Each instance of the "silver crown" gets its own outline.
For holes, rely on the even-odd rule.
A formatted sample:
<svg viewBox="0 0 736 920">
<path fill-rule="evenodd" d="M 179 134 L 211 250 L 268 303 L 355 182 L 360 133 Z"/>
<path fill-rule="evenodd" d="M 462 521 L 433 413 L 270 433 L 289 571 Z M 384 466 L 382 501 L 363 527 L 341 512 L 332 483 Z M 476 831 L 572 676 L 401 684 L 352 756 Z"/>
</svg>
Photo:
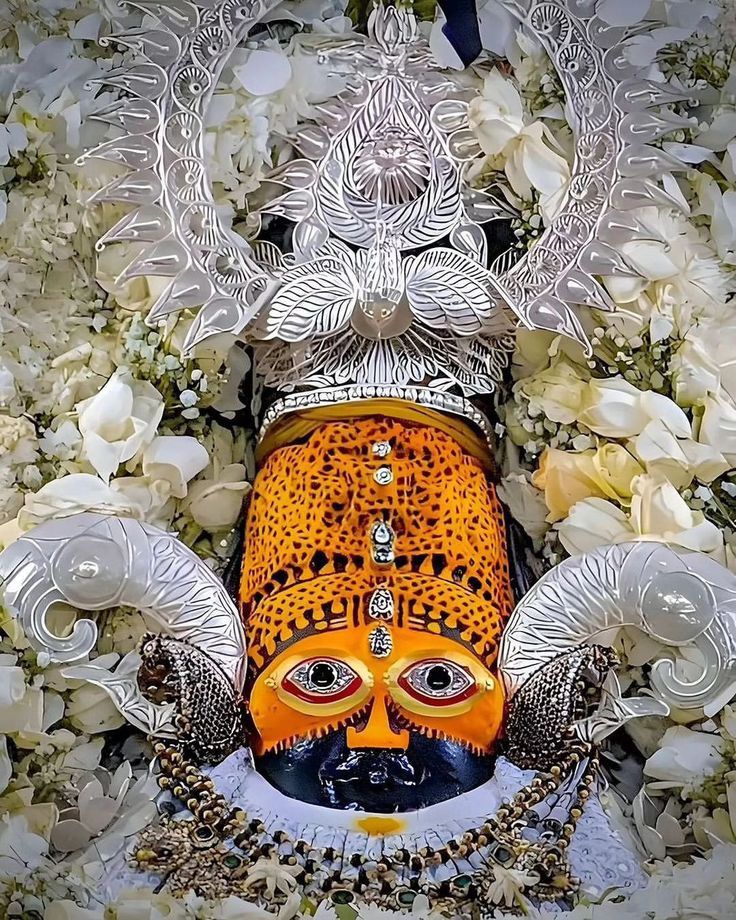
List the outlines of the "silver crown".
<svg viewBox="0 0 736 920">
<path fill-rule="evenodd" d="M 350 72 L 345 92 L 319 107 L 319 121 L 301 125 L 293 140 L 294 158 L 269 176 L 269 187 L 280 190 L 254 216 L 276 214 L 294 221 L 292 252 L 281 254 L 273 245 L 246 241 L 220 223 L 209 181 L 203 142 L 203 119 L 227 58 L 277 0 L 165 0 L 136 0 L 134 5 L 159 17 L 160 31 L 127 33 L 111 39 L 139 49 L 142 62 L 105 75 L 100 81 L 125 91 L 120 105 L 99 115 L 123 128 L 125 135 L 83 155 L 111 160 L 131 170 L 94 196 L 94 201 L 124 201 L 138 206 L 103 237 L 99 245 L 126 239 L 148 244 L 120 276 L 164 275 L 172 281 L 150 312 L 149 323 L 184 308 L 200 308 L 185 343 L 185 351 L 218 332 L 244 337 L 255 346 L 257 368 L 267 384 L 285 392 L 357 384 L 427 385 L 467 397 L 491 391 L 505 368 L 514 325 L 553 330 L 585 342 L 576 307 L 613 308 L 595 276 L 631 273 L 614 246 L 648 234 L 627 212 L 647 204 L 676 204 L 656 181 L 678 164 L 649 142 L 672 130 L 674 117 L 648 111 L 690 95 L 647 80 L 621 49 L 628 31 L 597 18 L 589 0 L 501 0 L 508 11 L 543 43 L 561 78 L 575 141 L 574 166 L 564 205 L 530 250 L 517 259 L 506 252 L 489 266 L 483 223 L 508 216 L 507 206 L 489 190 L 473 189 L 467 181 L 468 165 L 483 154 L 468 126 L 468 80 L 439 68 L 409 11 L 378 5 L 370 17 L 368 37 L 315 41 L 316 51 L 331 67 L 342 62 Z"/>
</svg>

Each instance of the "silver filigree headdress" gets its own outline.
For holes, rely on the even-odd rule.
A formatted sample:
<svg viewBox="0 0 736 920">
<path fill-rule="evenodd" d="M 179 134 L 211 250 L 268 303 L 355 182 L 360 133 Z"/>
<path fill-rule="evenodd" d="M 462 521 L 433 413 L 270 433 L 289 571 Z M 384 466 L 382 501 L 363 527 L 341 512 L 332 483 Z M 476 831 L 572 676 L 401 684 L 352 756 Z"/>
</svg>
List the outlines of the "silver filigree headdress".
<svg viewBox="0 0 736 920">
<path fill-rule="evenodd" d="M 656 181 L 679 164 L 648 143 L 673 129 L 676 116 L 648 111 L 685 96 L 644 78 L 626 52 L 627 30 L 599 19 L 591 0 L 501 0 L 510 13 L 542 42 L 561 76 L 575 147 L 572 175 L 562 208 L 534 245 L 516 261 L 504 256 L 488 266 L 483 222 L 506 216 L 506 207 L 489 192 L 470 187 L 467 169 L 482 154 L 467 122 L 468 81 L 442 71 L 419 36 L 411 12 L 378 5 L 371 16 L 368 35 L 316 42 L 316 54 L 351 64 L 345 91 L 319 108 L 317 121 L 301 126 L 293 139 L 294 158 L 268 177 L 273 194 L 259 209 L 294 221 L 291 252 L 281 253 L 271 244 L 246 239 L 223 226 L 216 209 L 203 146 L 203 119 L 228 57 L 259 20 L 277 6 L 276 0 L 134 0 L 129 4 L 156 15 L 161 29 L 115 36 L 113 40 L 138 49 L 142 62 L 104 76 L 100 82 L 123 90 L 121 103 L 101 116 L 123 128 L 123 135 L 83 155 L 115 161 L 131 170 L 94 196 L 97 201 L 125 201 L 138 207 L 102 237 L 101 243 L 131 240 L 148 244 L 120 276 L 163 275 L 172 280 L 149 314 L 150 323 L 184 308 L 200 309 L 185 342 L 185 350 L 219 332 L 244 337 L 256 347 L 257 368 L 267 384 L 281 391 L 333 388 L 348 385 L 418 385 L 469 397 L 492 390 L 502 371 L 513 321 L 585 340 L 576 312 L 577 304 L 606 309 L 612 306 L 595 276 L 630 273 L 614 244 L 650 235 L 628 212 L 655 203 L 677 204 Z"/>
</svg>

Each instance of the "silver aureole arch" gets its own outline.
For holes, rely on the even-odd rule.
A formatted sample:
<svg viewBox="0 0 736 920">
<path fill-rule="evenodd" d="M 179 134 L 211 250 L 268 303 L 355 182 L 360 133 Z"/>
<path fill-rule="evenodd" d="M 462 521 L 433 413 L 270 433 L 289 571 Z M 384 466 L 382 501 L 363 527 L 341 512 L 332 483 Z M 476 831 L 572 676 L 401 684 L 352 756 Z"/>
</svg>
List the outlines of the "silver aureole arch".
<svg viewBox="0 0 736 920">
<path fill-rule="evenodd" d="M 141 62 L 102 76 L 99 84 L 120 89 L 123 98 L 97 116 L 121 128 L 121 136 L 81 155 L 80 162 L 99 156 L 128 170 L 91 200 L 125 202 L 136 208 L 103 236 L 98 245 L 130 240 L 146 245 L 119 279 L 155 274 L 172 280 L 149 314 L 150 324 L 185 308 L 199 310 L 184 345 L 188 352 L 207 337 L 225 332 L 248 339 L 256 349 L 257 369 L 268 385 L 282 391 L 383 384 L 415 386 L 431 379 L 434 392 L 452 390 L 467 397 L 492 390 L 504 366 L 514 324 L 551 330 L 586 341 L 575 311 L 578 305 L 610 310 L 612 305 L 596 276 L 631 273 L 614 245 L 652 235 L 629 211 L 651 204 L 680 205 L 656 181 L 683 164 L 649 143 L 683 123 L 679 117 L 658 107 L 694 95 L 652 82 L 628 57 L 626 40 L 643 29 L 612 26 L 595 14 L 595 0 L 501 0 L 510 13 L 542 42 L 560 74 L 576 147 L 571 179 L 561 212 L 517 261 L 507 252 L 488 267 L 482 223 L 506 215 L 506 206 L 488 191 L 469 187 L 466 171 L 482 153 L 467 123 L 469 92 L 458 75 L 439 68 L 408 11 L 378 5 L 371 17 L 368 36 L 314 37 L 314 53 L 353 66 L 344 92 L 318 108 L 317 117 L 293 138 L 294 158 L 274 172 L 265 185 L 273 192 L 260 213 L 285 216 L 295 223 L 293 252 L 284 257 L 270 244 L 258 241 L 258 211 L 249 242 L 223 225 L 217 212 L 204 152 L 203 125 L 217 82 L 232 52 L 257 23 L 276 9 L 278 0 L 122 0 L 158 18 L 160 29 L 123 33 L 106 39 L 138 50 Z M 405 251 L 429 243 L 436 247 L 416 257 Z"/>
</svg>

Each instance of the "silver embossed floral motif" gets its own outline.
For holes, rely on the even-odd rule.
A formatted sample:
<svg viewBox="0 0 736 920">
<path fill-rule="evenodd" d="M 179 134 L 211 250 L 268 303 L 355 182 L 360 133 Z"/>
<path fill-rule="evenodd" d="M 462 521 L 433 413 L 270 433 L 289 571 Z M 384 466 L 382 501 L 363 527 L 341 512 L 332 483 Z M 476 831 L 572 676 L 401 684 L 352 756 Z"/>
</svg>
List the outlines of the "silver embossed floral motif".
<svg viewBox="0 0 736 920">
<path fill-rule="evenodd" d="M 611 306 L 595 276 L 629 272 L 614 246 L 642 232 L 626 212 L 642 205 L 670 200 L 656 180 L 674 162 L 649 144 L 671 126 L 648 109 L 675 100 L 672 90 L 644 79 L 624 51 L 628 30 L 605 23 L 584 0 L 506 0 L 506 9 L 541 40 L 560 73 L 575 139 L 575 162 L 564 205 L 530 251 L 513 264 L 503 259 L 488 270 L 483 222 L 505 216 L 505 207 L 488 192 L 468 187 L 465 167 L 481 153 L 467 123 L 468 91 L 462 81 L 437 67 L 409 12 L 378 6 L 371 17 L 369 37 L 340 42 L 326 36 L 317 51 L 331 62 L 351 62 L 346 92 L 320 107 L 320 123 L 302 126 L 294 140 L 296 156 L 269 179 L 278 192 L 261 210 L 294 221 L 293 252 L 281 259 L 272 247 L 253 246 L 221 225 L 214 203 L 203 145 L 203 121 L 219 75 L 233 50 L 276 0 L 229 0 L 221 5 L 191 0 L 142 3 L 162 24 L 147 37 L 123 35 L 118 40 L 141 50 L 142 62 L 104 76 L 102 82 L 124 90 L 123 103 L 103 116 L 120 124 L 126 135 L 85 154 L 119 163 L 130 171 L 94 196 L 97 201 L 122 201 L 139 206 L 104 236 L 100 244 L 130 239 L 147 244 L 122 276 L 163 275 L 172 280 L 151 311 L 150 323 L 185 307 L 200 308 L 184 348 L 222 331 L 245 337 L 257 345 L 258 368 L 268 384 L 285 391 L 347 384 L 426 383 L 467 396 L 490 391 L 504 368 L 513 318 L 530 327 L 551 329 L 584 340 L 575 305 Z"/>
</svg>

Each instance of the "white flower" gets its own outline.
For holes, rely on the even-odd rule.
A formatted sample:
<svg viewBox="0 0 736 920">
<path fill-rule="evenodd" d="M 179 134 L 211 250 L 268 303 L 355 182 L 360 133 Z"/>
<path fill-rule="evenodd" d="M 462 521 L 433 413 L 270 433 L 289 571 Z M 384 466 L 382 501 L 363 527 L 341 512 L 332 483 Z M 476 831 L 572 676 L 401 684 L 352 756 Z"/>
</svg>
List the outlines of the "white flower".
<svg viewBox="0 0 736 920">
<path fill-rule="evenodd" d="M 690 787 L 699 785 L 721 765 L 723 758 L 724 742 L 719 736 L 691 730 L 683 726 L 678 725 L 668 728 L 662 740 L 660 748 L 647 760 L 644 769 L 645 774 L 656 781 L 655 788 L 686 786 Z"/>
<path fill-rule="evenodd" d="M 706 397 L 703 401 L 704 410 L 699 422 L 698 433 L 698 441 L 702 444 L 716 448 L 723 453 L 731 467 L 736 466 L 736 407 L 731 401 L 715 394 Z"/>
<path fill-rule="evenodd" d="M 209 458 L 207 451 L 195 438 L 188 436 L 156 436 L 144 451 L 142 461 L 143 473 L 152 480 L 166 480 L 170 485 L 171 495 L 177 498 L 183 498 L 187 493 L 187 483 L 208 466 Z"/>
<path fill-rule="evenodd" d="M 570 179 L 570 169 L 566 159 L 555 150 L 557 146 L 548 128 L 539 120 L 526 126 L 521 97 L 513 84 L 494 69 L 485 79 L 482 94 L 471 101 L 468 114 L 471 130 L 475 131 L 483 151 L 490 156 L 503 157 L 506 175 L 514 192 L 527 202 L 531 199 L 533 189 L 539 193 L 540 210 L 547 224 L 552 220 L 562 204 Z"/>
<path fill-rule="evenodd" d="M 698 229 L 684 217 L 664 208 L 644 208 L 632 214 L 651 230 L 652 240 L 640 239 L 622 244 L 619 248 L 625 259 L 638 273 L 637 277 L 623 276 L 608 277 L 603 280 L 616 303 L 631 305 L 646 291 L 649 296 L 648 307 L 658 321 L 652 327 L 654 342 L 677 330 L 684 334 L 691 324 L 694 316 L 721 310 L 732 286 L 729 272 L 723 268 L 716 254 Z"/>
<path fill-rule="evenodd" d="M 529 414 L 533 416 L 541 414 L 553 421 L 563 424 L 570 424 L 577 420 L 587 389 L 585 384 L 590 375 L 585 373 L 585 369 L 574 364 L 563 354 L 559 354 L 546 369 L 520 380 L 514 387 L 514 394 L 524 396 L 529 401 Z"/>
<path fill-rule="evenodd" d="M 591 497 L 578 502 L 572 506 L 567 517 L 556 526 L 560 541 L 567 552 L 571 555 L 576 555 L 589 552 L 601 546 L 633 540 L 634 532 L 627 516 L 621 509 L 611 502 L 597 497 Z"/>
<path fill-rule="evenodd" d="M 7 878 L 20 882 L 34 870 L 43 864 L 47 856 L 49 844 L 44 838 L 32 832 L 25 817 L 21 815 L 5 815 L 0 818 L 0 877 Z"/>
<path fill-rule="evenodd" d="M 65 715 L 74 727 L 85 734 L 96 734 L 118 728 L 125 724 L 125 720 L 120 714 L 109 695 L 100 687 L 86 683 L 70 693 L 66 705 Z"/>
<path fill-rule="evenodd" d="M 17 665 L 15 655 L 3 654 L 0 657 L 0 733 L 11 735 L 16 734 L 39 734 L 43 728 L 44 704 L 43 692 L 40 688 L 27 685 L 24 670 Z"/>
<path fill-rule="evenodd" d="M 230 529 L 236 522 L 243 506 L 243 498 L 251 486 L 245 479 L 246 472 L 243 464 L 235 463 L 226 466 L 218 471 L 214 478 L 199 479 L 190 485 L 188 497 L 182 505 L 182 510 L 190 515 L 199 526 L 211 533 Z"/>
<path fill-rule="evenodd" d="M 164 410 L 163 397 L 148 381 L 135 380 L 127 369 L 118 369 L 96 395 L 77 404 L 78 425 L 83 441 L 82 454 L 104 480 L 108 481 L 122 463 L 130 461 L 153 440 Z"/>
<path fill-rule="evenodd" d="M 0 166 L 6 165 L 11 157 L 15 157 L 24 149 L 28 142 L 27 134 L 23 125 L 17 122 L 6 122 L 0 125 Z"/>
<path fill-rule="evenodd" d="M 553 149 L 554 140 L 547 126 L 538 121 L 526 127 L 506 148 L 505 172 L 513 189 L 524 201 L 532 199 L 532 188 L 539 193 L 539 207 L 545 223 L 549 224 L 559 211 L 564 202 L 571 175 L 569 164 L 564 157 Z"/>
<path fill-rule="evenodd" d="M 64 517 L 86 511 L 90 511 L 131 517 L 160 525 L 171 517 L 168 511 L 170 492 L 169 483 L 163 480 L 149 481 L 145 476 L 125 477 L 114 480 L 108 485 L 98 477 L 87 473 L 75 473 L 50 482 L 37 492 L 26 494 L 25 503 L 18 516 L 18 524 L 24 531 L 47 520 Z"/>
<path fill-rule="evenodd" d="M 641 391 L 621 377 L 590 380 L 582 399 L 582 409 L 577 420 L 599 435 L 610 438 L 623 438 L 634 437 L 642 432 L 651 420 L 659 419 L 673 435 L 684 438 L 691 437 L 691 427 L 683 410 L 668 398 L 652 391 Z"/>
<path fill-rule="evenodd" d="M 713 177 L 703 172 L 697 172 L 696 186 L 700 203 L 699 209 L 693 213 L 707 215 L 710 219 L 710 227 L 711 235 L 719 257 L 722 261 L 732 264 L 736 263 L 736 190 L 730 188 L 722 193 L 718 184 Z"/>
<path fill-rule="evenodd" d="M 487 155 L 500 155 L 508 143 L 519 135 L 524 127 L 525 121 L 522 101 L 518 91 L 511 81 L 503 77 L 495 67 L 485 78 L 481 95 L 475 97 L 470 103 L 468 115 L 470 127 L 475 131 L 482 148 Z"/>
<path fill-rule="evenodd" d="M 736 318 L 731 318 L 724 308 L 723 314 L 711 322 L 694 325 L 687 333 L 684 340 L 674 354 L 670 364 L 677 401 L 681 405 L 689 406 L 697 403 L 710 393 L 721 393 L 736 404 L 736 352 L 733 347 L 733 342 L 736 338 Z"/>
<path fill-rule="evenodd" d="M 729 463 L 722 453 L 703 439 L 697 442 L 690 438 L 677 438 L 661 419 L 653 419 L 630 444 L 638 457 L 646 466 L 648 472 L 659 473 L 663 475 L 679 488 L 689 485 L 695 475 L 701 482 L 710 482 L 729 469 Z"/>
<path fill-rule="evenodd" d="M 635 479 L 632 486 L 631 523 L 640 538 L 663 541 L 703 552 L 714 552 L 723 546 L 722 533 L 716 525 L 706 520 L 702 512 L 692 510 L 672 484 L 653 474 L 644 474 Z"/>
</svg>

